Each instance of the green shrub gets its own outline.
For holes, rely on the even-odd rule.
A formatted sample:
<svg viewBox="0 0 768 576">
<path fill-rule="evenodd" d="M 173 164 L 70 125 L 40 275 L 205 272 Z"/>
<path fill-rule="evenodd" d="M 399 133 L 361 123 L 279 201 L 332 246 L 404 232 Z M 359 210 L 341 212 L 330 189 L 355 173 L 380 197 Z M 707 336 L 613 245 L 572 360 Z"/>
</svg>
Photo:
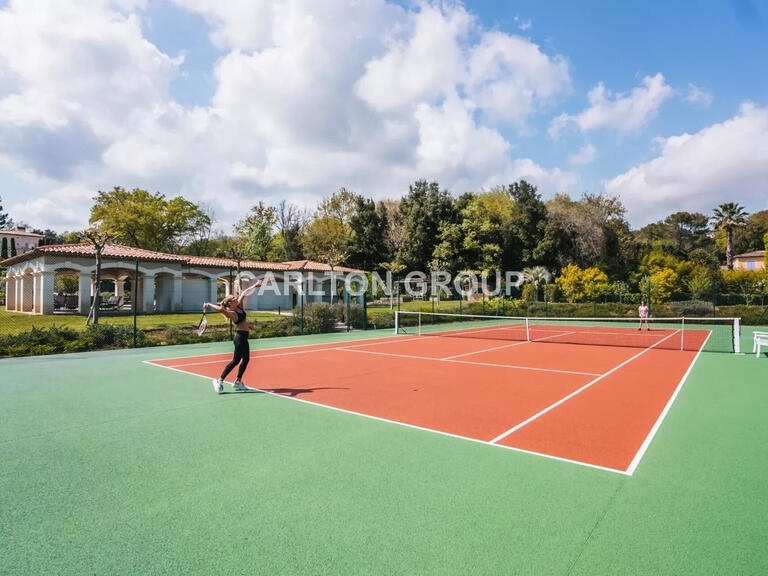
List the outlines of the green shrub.
<svg viewBox="0 0 768 576">
<path fill-rule="evenodd" d="M 339 317 L 339 306 L 320 302 L 318 303 L 311 303 L 304 306 L 304 333 L 309 334 L 328 333 L 334 331 Z M 295 311 L 295 319 L 300 322 L 299 311 Z"/>
</svg>

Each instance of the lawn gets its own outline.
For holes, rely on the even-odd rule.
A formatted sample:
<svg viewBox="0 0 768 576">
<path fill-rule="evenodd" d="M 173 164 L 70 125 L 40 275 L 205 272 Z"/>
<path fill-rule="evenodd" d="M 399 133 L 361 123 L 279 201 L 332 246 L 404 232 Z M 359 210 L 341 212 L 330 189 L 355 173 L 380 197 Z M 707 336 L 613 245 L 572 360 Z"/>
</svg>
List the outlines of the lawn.
<svg viewBox="0 0 768 576">
<path fill-rule="evenodd" d="M 27 331 L 33 327 L 42 328 L 53 326 L 66 327 L 77 329 L 85 329 L 85 317 L 75 315 L 35 315 L 11 312 L 0 310 L 0 334 L 14 334 Z M 200 313 L 183 313 L 179 314 L 163 314 L 141 315 L 137 317 L 137 328 L 144 331 L 174 326 L 192 328 L 198 325 L 200 318 Z M 123 316 L 101 316 L 99 323 L 133 326 L 133 317 L 129 315 Z M 261 322 L 274 321 L 279 315 L 269 312 L 257 312 L 253 311 L 248 313 L 249 320 Z M 219 314 L 208 314 L 209 326 L 228 325 L 227 320 Z"/>
</svg>

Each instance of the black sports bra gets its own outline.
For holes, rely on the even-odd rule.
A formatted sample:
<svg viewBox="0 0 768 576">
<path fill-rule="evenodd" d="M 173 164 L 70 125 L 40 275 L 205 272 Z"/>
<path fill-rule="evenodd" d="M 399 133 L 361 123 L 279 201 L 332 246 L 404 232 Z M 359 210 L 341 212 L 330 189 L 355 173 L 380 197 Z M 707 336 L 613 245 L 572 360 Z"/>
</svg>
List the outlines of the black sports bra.
<svg viewBox="0 0 768 576">
<path fill-rule="evenodd" d="M 244 310 L 240 309 L 240 310 L 236 312 L 237 318 L 236 316 L 235 324 L 239 324 L 245 321 L 247 316 L 246 317 L 246 313 Z"/>
</svg>

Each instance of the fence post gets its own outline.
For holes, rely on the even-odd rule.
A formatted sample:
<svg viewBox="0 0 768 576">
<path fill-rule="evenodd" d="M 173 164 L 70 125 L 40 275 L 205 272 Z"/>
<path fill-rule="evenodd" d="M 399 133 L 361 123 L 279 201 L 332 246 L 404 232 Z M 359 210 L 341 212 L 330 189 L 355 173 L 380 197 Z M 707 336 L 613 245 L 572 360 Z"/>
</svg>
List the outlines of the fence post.
<svg viewBox="0 0 768 576">
<path fill-rule="evenodd" d="M 140 259 L 136 258 L 135 263 L 135 267 L 134 280 L 132 288 L 133 312 L 133 348 L 136 348 L 137 344 L 137 313 L 138 291 L 138 280 L 139 264 L 139 260 Z"/>
<path fill-rule="evenodd" d="M 717 280 L 718 279 L 714 278 L 712 284 L 712 298 L 713 314 L 713 318 L 717 317 L 716 316 L 717 296 Z"/>
<path fill-rule="evenodd" d="M 229 272 L 229 291 L 230 295 L 234 295 L 233 275 L 233 271 L 230 265 Z M 233 330 L 232 321 L 230 318 L 229 323 L 229 332 L 230 340 L 234 339 L 233 338 Z"/>
<path fill-rule="evenodd" d="M 365 332 L 368 328 L 367 323 L 367 293 L 363 293 L 363 301 L 362 305 L 363 313 L 362 323 L 363 329 Z"/>
<path fill-rule="evenodd" d="M 300 334 L 304 336 L 304 290 L 302 285 L 302 289 L 300 295 Z"/>
<path fill-rule="evenodd" d="M 346 329 L 348 333 L 350 330 L 350 326 L 351 322 L 350 318 L 351 306 L 351 299 L 348 291 L 345 289 L 344 293 L 346 302 Z"/>
</svg>

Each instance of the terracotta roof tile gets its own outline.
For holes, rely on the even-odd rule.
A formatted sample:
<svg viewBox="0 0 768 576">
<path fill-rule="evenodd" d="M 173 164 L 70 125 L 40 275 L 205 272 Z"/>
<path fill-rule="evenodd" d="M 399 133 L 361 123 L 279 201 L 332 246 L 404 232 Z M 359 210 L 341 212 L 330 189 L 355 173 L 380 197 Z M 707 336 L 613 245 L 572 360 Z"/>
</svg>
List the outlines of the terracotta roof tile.
<svg viewBox="0 0 768 576">
<path fill-rule="evenodd" d="M 236 262 L 228 258 L 204 257 L 199 256 L 177 255 L 152 251 L 115 244 L 107 244 L 102 253 L 104 258 L 111 259 L 124 258 L 133 259 L 137 258 L 144 261 L 175 262 L 195 266 L 218 267 L 236 267 Z M 1 263 L 5 266 L 32 259 L 42 254 L 70 256 L 93 256 L 95 252 L 93 246 L 86 244 L 44 245 L 30 251 L 5 260 Z M 241 261 L 241 269 L 248 270 L 271 270 L 276 271 L 285 270 L 330 271 L 329 265 L 309 260 L 304 260 L 285 262 Z M 340 272 L 363 272 L 352 268 L 337 266 L 333 269 Z"/>
<path fill-rule="evenodd" d="M 764 257 L 765 255 L 765 250 L 758 250 L 760 251 L 755 251 L 739 254 L 733 256 L 733 258 L 745 258 Z"/>
<path fill-rule="evenodd" d="M 28 232 L 24 230 L 12 229 L 14 230 L 0 230 L 0 234 L 10 235 L 15 236 L 26 236 L 39 238 L 43 238 L 43 235 L 31 232 Z"/>
</svg>

